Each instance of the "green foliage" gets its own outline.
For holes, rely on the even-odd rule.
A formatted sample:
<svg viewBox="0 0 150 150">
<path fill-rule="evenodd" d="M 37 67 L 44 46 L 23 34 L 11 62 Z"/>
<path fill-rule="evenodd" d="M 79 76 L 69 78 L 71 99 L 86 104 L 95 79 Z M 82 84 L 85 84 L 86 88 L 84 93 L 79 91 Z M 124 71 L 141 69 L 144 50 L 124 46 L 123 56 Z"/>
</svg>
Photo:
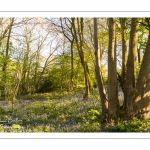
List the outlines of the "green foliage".
<svg viewBox="0 0 150 150">
<path fill-rule="evenodd" d="M 40 92 L 50 92 L 56 89 L 58 87 L 54 85 L 58 85 L 59 84 L 55 84 L 54 81 L 53 81 L 49 78 L 47 77 L 44 81 L 39 90 L 37 91 Z"/>
<path fill-rule="evenodd" d="M 3 126 L 4 125 L 0 124 L 0 132 L 3 131 Z"/>
<path fill-rule="evenodd" d="M 146 45 L 148 38 L 148 31 L 145 26 L 140 26 L 139 31 L 138 41 L 138 45 L 139 49 L 142 53 L 142 55 L 145 50 L 146 46 Z"/>
<path fill-rule="evenodd" d="M 106 132 L 150 132 L 150 119 L 145 120 L 141 120 L 134 118 L 133 120 L 119 121 L 118 124 L 106 124 L 105 128 L 101 129 L 100 124 L 102 118 L 101 111 L 101 106 L 97 91 L 95 91 L 88 102 L 84 102 L 81 98 L 83 93 L 78 91 L 74 93 L 63 92 L 65 96 L 63 96 L 57 92 L 58 97 L 62 98 L 54 99 L 50 98 L 50 93 L 41 94 L 34 96 L 34 101 L 30 99 L 30 103 L 26 103 L 25 104 L 26 100 L 21 106 L 18 101 L 18 107 L 15 107 L 14 112 L 10 114 L 10 107 L 7 107 L 1 111 L 0 120 L 3 121 L 10 121 L 10 123 L 5 123 L 4 125 L 1 121 L 0 130 L 0 132 L 101 132 L 99 131 Z M 23 120 L 20 124 L 18 120 Z M 38 97 L 42 99 L 35 100 Z M 46 101 L 45 97 L 49 97 Z"/>
<path fill-rule="evenodd" d="M 136 79 L 137 79 L 140 71 L 141 65 L 141 63 L 137 63 L 136 68 Z"/>
<path fill-rule="evenodd" d="M 54 91 L 58 89 L 68 89 L 70 78 L 70 68 L 66 67 L 61 68 L 61 66 L 57 66 L 59 67 L 52 68 L 49 72 L 48 76 L 45 77 L 43 81 L 43 83 L 41 83 L 40 90 L 39 88 L 38 92 L 49 92 Z"/>
<path fill-rule="evenodd" d="M 99 132 L 100 130 L 100 125 L 99 123 L 101 118 L 100 107 L 100 103 L 98 99 L 92 99 L 91 101 L 87 102 L 82 101 L 81 96 L 84 93 L 74 93 L 74 98 L 70 99 L 70 95 L 66 96 L 61 99 L 48 100 L 44 101 L 40 100 L 41 101 L 32 101 L 31 99 L 31 103 L 23 104 L 24 105 L 18 107 L 14 110 L 13 114 L 9 114 L 6 112 L 7 116 L 14 120 L 17 118 L 22 120 L 22 124 L 21 125 L 17 123 L 11 124 L 13 125 L 9 127 L 4 125 L 3 128 L 4 129 L 0 132 Z M 3 120 L 7 120 L 8 119 L 3 118 Z"/>
<path fill-rule="evenodd" d="M 120 121 L 117 125 L 111 124 L 107 124 L 104 130 L 104 131 L 109 132 L 150 132 L 150 127 L 149 129 L 150 125 L 150 119 L 142 120 L 135 118 L 132 119 L 134 120 L 128 120 L 121 122 Z"/>
<path fill-rule="evenodd" d="M 17 97 L 18 99 L 29 100 L 37 100 L 35 101 L 39 100 L 40 101 L 54 99 L 59 99 L 64 97 L 67 96 L 71 97 L 71 94 L 73 94 L 77 91 L 80 91 L 78 90 L 71 91 L 67 92 L 69 91 L 65 91 L 57 90 L 59 91 L 54 91 L 50 93 L 37 93 L 25 95 L 21 95 Z M 81 92 L 81 89 L 80 90 Z"/>
<path fill-rule="evenodd" d="M 100 119 L 100 112 L 97 110 L 91 109 L 89 112 L 89 119 L 93 121 L 96 121 L 94 120 L 99 121 Z"/>
<path fill-rule="evenodd" d="M 5 113 L 5 109 L 1 106 L 0 107 L 0 114 L 1 114 Z"/>
</svg>

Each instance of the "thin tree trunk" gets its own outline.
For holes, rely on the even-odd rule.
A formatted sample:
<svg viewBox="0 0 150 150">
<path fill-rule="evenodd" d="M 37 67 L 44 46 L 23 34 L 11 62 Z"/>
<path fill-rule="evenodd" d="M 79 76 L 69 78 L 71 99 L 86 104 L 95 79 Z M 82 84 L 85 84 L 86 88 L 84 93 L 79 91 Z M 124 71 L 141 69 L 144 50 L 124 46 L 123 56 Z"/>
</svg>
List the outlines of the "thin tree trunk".
<svg viewBox="0 0 150 150">
<path fill-rule="evenodd" d="M 121 79 L 122 84 L 121 82 L 122 87 L 121 87 L 124 93 L 124 88 L 125 80 L 126 70 L 127 56 L 127 38 L 126 33 L 127 35 L 126 31 L 127 33 L 125 24 L 126 22 L 126 18 L 120 18 L 121 26 L 122 40 L 122 70 L 121 77 L 122 81 Z"/>
<path fill-rule="evenodd" d="M 86 89 L 85 95 L 83 97 L 84 100 L 88 100 L 88 99 L 90 96 L 90 91 L 92 88 L 92 84 L 90 80 L 88 69 L 88 67 L 86 63 L 84 54 L 83 49 L 83 18 L 77 18 L 78 31 L 80 43 L 78 40 L 77 34 L 75 26 L 75 18 L 72 18 L 72 25 L 74 33 L 76 43 L 77 47 L 81 62 L 82 66 L 84 70 L 85 85 Z"/>
<path fill-rule="evenodd" d="M 73 57 L 74 59 L 73 51 L 73 47 L 74 39 L 72 43 L 71 41 L 71 70 L 70 83 L 70 89 L 72 92 L 73 88 L 73 84 L 74 70 L 74 64 Z"/>
<path fill-rule="evenodd" d="M 10 38 L 12 27 L 14 22 L 14 18 L 10 19 L 10 24 L 8 29 L 9 31 L 8 32 L 8 36 L 6 45 L 5 58 L 2 68 L 3 74 L 3 78 L 2 76 L 3 80 L 2 78 L 4 84 L 3 87 L 3 91 L 5 100 L 7 100 L 7 93 L 5 88 L 6 88 L 5 84 L 7 81 L 6 82 L 7 78 L 7 66 L 9 58 L 9 50 Z"/>
<path fill-rule="evenodd" d="M 51 57 L 55 51 L 54 49 L 54 51 L 50 53 L 45 62 L 41 72 L 37 79 L 36 86 L 35 85 L 37 92 L 39 90 L 40 86 L 39 87 L 43 74 L 45 73 L 46 69 L 49 64 L 49 61 Z M 56 47 L 56 49 L 57 49 L 57 48 Z"/>
<path fill-rule="evenodd" d="M 22 85 L 22 93 L 27 93 L 28 92 L 27 87 L 27 75 L 29 63 L 28 60 L 29 62 L 29 54 L 30 48 L 30 44 L 27 40 L 26 38 L 26 40 L 27 44 L 26 42 L 27 45 L 24 56 L 23 68 L 22 77 L 21 83 Z"/>
<path fill-rule="evenodd" d="M 88 70 L 85 60 L 85 58 L 83 50 L 83 18 L 77 18 L 78 31 L 80 42 L 79 46 L 81 58 L 81 62 L 83 66 L 84 70 L 85 80 L 86 88 L 86 92 L 83 98 L 86 100 L 88 100 L 88 99 L 90 96 L 90 89 L 88 79 Z"/>
<path fill-rule="evenodd" d="M 72 25 L 69 29 L 71 33 L 72 37 L 72 39 L 66 34 L 62 23 L 62 19 L 60 17 L 62 31 L 63 35 L 68 39 L 71 44 L 71 68 L 70 81 L 70 85 L 69 90 L 73 90 L 73 84 L 74 70 L 74 64 L 73 57 L 74 59 L 73 51 L 74 37 L 73 31 L 72 27 L 73 29 Z M 70 22 L 71 24 L 71 21 Z"/>
<path fill-rule="evenodd" d="M 2 40 L 6 37 L 7 32 L 11 31 L 10 30 L 11 27 L 12 29 L 12 25 L 11 24 L 7 25 L 7 26 L 4 31 L 0 37 L 0 48 L 2 44 Z M 11 19 L 14 21 L 14 18 Z"/>
<path fill-rule="evenodd" d="M 35 89 L 33 90 L 36 90 L 37 78 L 37 76 L 39 64 L 40 50 L 39 52 L 40 47 L 39 49 L 40 46 L 38 44 L 38 48 L 37 51 L 35 55 L 37 56 L 35 56 L 36 58 L 35 69 L 34 73 L 35 71 L 34 76 L 34 87 Z"/>
<path fill-rule="evenodd" d="M 140 49 L 138 49 L 138 63 L 141 63 L 141 58 Z"/>
<path fill-rule="evenodd" d="M 94 41 L 95 51 L 96 67 L 96 77 L 98 85 L 99 93 L 101 101 L 102 107 L 102 114 L 104 118 L 104 120 L 105 120 L 108 107 L 108 101 L 107 99 L 105 90 L 102 77 L 100 63 L 100 51 L 98 47 L 98 37 L 97 33 L 98 35 L 97 26 L 97 18 L 94 18 Z"/>
</svg>

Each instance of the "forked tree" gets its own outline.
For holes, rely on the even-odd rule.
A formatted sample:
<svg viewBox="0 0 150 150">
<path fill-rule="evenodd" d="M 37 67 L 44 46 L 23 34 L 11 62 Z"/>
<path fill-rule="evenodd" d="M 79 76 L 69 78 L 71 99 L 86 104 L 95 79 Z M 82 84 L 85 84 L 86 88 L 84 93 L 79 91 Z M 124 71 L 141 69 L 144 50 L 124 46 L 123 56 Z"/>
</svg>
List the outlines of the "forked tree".
<svg viewBox="0 0 150 150">
<path fill-rule="evenodd" d="M 136 68 L 136 63 L 138 43 L 139 18 L 131 18 L 131 26 L 129 44 L 129 50 L 127 59 L 127 63 L 125 59 L 126 53 L 126 44 L 124 22 L 125 20 L 122 18 L 121 20 L 122 32 L 122 42 L 123 60 L 123 64 L 122 77 L 124 81 L 124 98 L 123 109 L 119 106 L 118 97 L 117 73 L 116 70 L 116 45 L 115 47 L 116 42 L 115 33 L 116 35 L 116 30 L 115 26 L 116 26 L 115 18 L 109 18 L 109 34 L 108 57 L 108 111 L 109 121 L 114 120 L 115 122 L 119 118 L 123 119 L 127 119 L 135 117 L 143 118 L 145 119 L 150 117 L 150 62 L 150 28 L 149 19 L 146 19 L 147 27 L 149 29 L 149 33 L 147 42 L 140 70 L 137 80 L 136 79 L 136 74 L 135 76 Z M 98 63 L 99 59 L 98 57 L 97 36 L 96 37 L 97 25 L 95 17 L 94 20 L 94 31 L 95 51 L 96 63 Z M 103 83 L 101 86 L 100 79 L 101 81 L 101 76 L 97 74 L 97 78 L 98 84 L 99 89 L 102 89 L 103 85 Z M 104 99 L 102 94 L 100 94 L 101 101 L 105 100 Z M 104 106 L 102 102 L 102 110 L 106 109 L 105 104 Z M 96 74 L 100 68 L 98 70 L 98 64 L 96 67 Z"/>
</svg>

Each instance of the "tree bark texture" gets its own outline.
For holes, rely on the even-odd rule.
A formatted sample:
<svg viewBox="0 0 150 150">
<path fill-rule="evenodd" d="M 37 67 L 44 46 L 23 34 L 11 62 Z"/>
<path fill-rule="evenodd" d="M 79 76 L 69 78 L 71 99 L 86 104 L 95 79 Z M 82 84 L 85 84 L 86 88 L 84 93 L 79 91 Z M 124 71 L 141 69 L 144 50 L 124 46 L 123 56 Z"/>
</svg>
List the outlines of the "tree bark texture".
<svg viewBox="0 0 150 150">
<path fill-rule="evenodd" d="M 138 43 L 138 23 L 139 19 L 137 18 L 132 18 L 131 23 L 130 41 L 129 46 L 129 51 L 127 65 L 126 79 L 125 84 L 124 102 L 124 107 L 127 112 L 128 116 L 132 116 L 133 110 L 134 101 L 133 100 L 135 97 L 135 80 L 136 64 L 137 47 Z"/>
<path fill-rule="evenodd" d="M 97 18 L 94 18 L 94 41 L 95 51 L 96 71 L 96 75 L 98 86 L 99 93 L 101 101 L 102 107 L 102 114 L 104 118 L 105 119 L 108 107 L 108 101 L 107 99 L 105 90 L 102 77 L 100 63 L 100 49 L 98 47 L 98 38 L 97 23 Z"/>
<path fill-rule="evenodd" d="M 88 100 L 88 99 L 90 96 L 90 92 L 92 89 L 93 88 L 92 83 L 90 79 L 90 76 L 89 75 L 87 63 L 86 64 L 83 48 L 83 18 L 77 18 L 77 22 L 78 30 L 79 39 L 78 40 L 77 33 L 75 25 L 75 18 L 72 18 L 72 24 L 74 32 L 75 38 L 76 43 L 79 55 L 81 62 L 84 72 L 85 83 L 86 91 L 84 96 L 83 97 L 84 100 Z"/>
<path fill-rule="evenodd" d="M 118 96 L 117 96 L 118 91 L 117 80 L 116 63 L 116 55 L 115 57 L 116 52 L 115 45 L 116 29 L 116 19 L 114 18 L 109 18 L 109 39 L 108 56 L 108 106 L 109 120 L 116 120 L 117 118 L 118 104 L 119 106 L 118 100 Z"/>
<path fill-rule="evenodd" d="M 127 56 L 127 34 L 126 36 L 127 33 L 125 23 L 126 25 L 126 20 L 128 19 L 124 18 L 120 18 L 121 26 L 122 40 L 122 70 L 121 77 L 122 81 L 121 79 L 122 83 L 121 82 L 122 86 L 123 87 L 121 87 L 124 93 L 124 88 L 125 80 L 126 70 Z"/>
<path fill-rule="evenodd" d="M 142 63 L 139 75 L 137 81 L 137 90 L 135 103 L 136 109 L 136 114 L 145 119 L 150 117 L 150 31 L 149 29 L 149 34 L 148 41 L 146 47 L 146 48 L 142 62 Z"/>
</svg>

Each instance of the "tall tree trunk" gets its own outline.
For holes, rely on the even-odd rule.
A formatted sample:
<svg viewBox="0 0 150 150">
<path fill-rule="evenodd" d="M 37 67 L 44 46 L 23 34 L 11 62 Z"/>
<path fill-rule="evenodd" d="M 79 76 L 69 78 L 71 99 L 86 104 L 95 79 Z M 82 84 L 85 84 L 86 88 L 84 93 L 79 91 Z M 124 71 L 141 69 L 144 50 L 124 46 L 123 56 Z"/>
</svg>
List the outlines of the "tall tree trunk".
<svg viewBox="0 0 150 150">
<path fill-rule="evenodd" d="M 150 31 L 149 29 L 149 34 L 148 41 L 146 47 L 146 48 L 142 62 L 142 63 L 139 75 L 137 81 L 137 90 L 136 97 L 135 101 L 136 111 L 135 113 L 141 117 L 145 119 L 145 118 L 149 118 L 150 116 Z"/>
<path fill-rule="evenodd" d="M 73 90 L 73 84 L 74 70 L 74 64 L 73 57 L 74 59 L 73 51 L 74 37 L 73 31 L 73 27 L 72 26 L 70 27 L 67 26 L 69 31 L 71 33 L 72 37 L 71 38 L 67 35 L 63 26 L 62 18 L 60 18 L 62 32 L 65 37 L 67 38 L 71 45 L 71 68 L 70 81 L 70 85 L 69 90 Z M 71 25 L 71 21 L 69 21 L 70 23 Z"/>
<path fill-rule="evenodd" d="M 23 68 L 22 71 L 23 69 L 22 73 L 22 77 L 21 81 L 22 87 L 22 93 L 27 93 L 28 92 L 28 88 L 27 81 L 28 83 L 27 79 L 27 75 L 29 67 L 29 59 L 30 45 L 30 41 L 29 43 L 26 36 L 26 40 L 27 44 L 26 42 L 26 48 L 24 56 Z"/>
<path fill-rule="evenodd" d="M 117 80 L 116 63 L 116 52 L 115 45 L 116 29 L 116 19 L 114 18 L 109 18 L 109 39 L 108 56 L 108 106 L 109 120 L 115 120 L 115 122 L 117 118 L 118 104 L 119 106 L 118 100 L 118 96 L 117 96 L 118 91 Z"/>
<path fill-rule="evenodd" d="M 70 89 L 72 92 L 73 88 L 73 84 L 74 70 L 74 64 L 73 57 L 74 59 L 73 51 L 73 47 L 74 39 L 71 43 L 71 69 L 70 82 Z"/>
<path fill-rule="evenodd" d="M 8 30 L 8 35 L 7 40 L 5 53 L 5 57 L 4 62 L 2 67 L 3 75 L 2 79 L 4 84 L 3 87 L 3 91 L 2 92 L 4 95 L 5 100 L 7 100 L 7 94 L 6 90 L 8 90 L 4 88 L 6 88 L 6 85 L 5 85 L 7 82 L 7 66 L 9 58 L 9 50 L 10 38 L 12 27 L 14 22 L 14 18 L 11 18 L 10 20 L 10 24 Z"/>
<path fill-rule="evenodd" d="M 86 64 L 83 48 L 83 18 L 77 18 L 77 23 L 78 29 L 79 39 L 78 41 L 77 32 L 75 26 L 75 18 L 72 18 L 72 25 L 74 33 L 76 43 L 77 47 L 81 62 L 82 66 L 84 70 L 85 85 L 86 89 L 85 95 L 83 97 L 84 100 L 88 100 L 88 99 L 90 96 L 90 91 L 93 89 L 92 82 L 91 82 L 88 70 L 87 62 Z"/>
<path fill-rule="evenodd" d="M 94 18 L 94 41 L 95 51 L 96 67 L 96 76 L 98 85 L 99 93 L 101 101 L 102 107 L 102 114 L 104 118 L 105 119 L 108 107 L 108 101 L 107 99 L 105 90 L 102 77 L 100 63 L 100 49 L 98 47 L 98 37 L 97 33 L 98 35 L 97 26 L 97 18 Z"/>
<path fill-rule="evenodd" d="M 125 101 L 124 106 L 125 110 L 127 110 L 127 112 L 128 116 L 132 116 L 133 108 L 133 98 L 135 95 L 135 79 L 136 63 L 137 46 L 138 42 L 138 18 L 132 18 L 131 23 L 130 41 L 129 46 L 129 51 L 127 65 L 126 79 L 125 84 L 124 103 Z"/>
<path fill-rule="evenodd" d="M 36 56 L 35 57 L 36 61 L 35 64 L 34 77 L 34 87 L 35 89 L 33 90 L 36 90 L 37 77 L 39 64 L 40 50 L 40 45 L 38 45 L 38 48 L 35 54 Z"/>
<path fill-rule="evenodd" d="M 124 88 L 125 80 L 126 70 L 127 56 L 127 34 L 126 36 L 127 33 L 125 23 L 126 25 L 126 20 L 128 19 L 125 18 L 120 18 L 121 26 L 122 40 L 122 67 L 121 80 L 122 78 L 121 83 L 122 81 L 121 86 L 123 87 L 121 87 L 124 93 Z"/>
<path fill-rule="evenodd" d="M 79 50 L 80 48 L 81 62 L 82 63 L 84 70 L 85 80 L 86 88 L 86 92 L 83 98 L 86 99 L 88 99 L 90 96 L 90 87 L 88 79 L 88 74 L 89 76 L 88 72 L 88 68 L 87 65 L 85 61 L 85 58 L 83 50 L 83 18 L 77 18 L 78 32 L 80 41 L 79 48 L 80 46 Z"/>
</svg>

